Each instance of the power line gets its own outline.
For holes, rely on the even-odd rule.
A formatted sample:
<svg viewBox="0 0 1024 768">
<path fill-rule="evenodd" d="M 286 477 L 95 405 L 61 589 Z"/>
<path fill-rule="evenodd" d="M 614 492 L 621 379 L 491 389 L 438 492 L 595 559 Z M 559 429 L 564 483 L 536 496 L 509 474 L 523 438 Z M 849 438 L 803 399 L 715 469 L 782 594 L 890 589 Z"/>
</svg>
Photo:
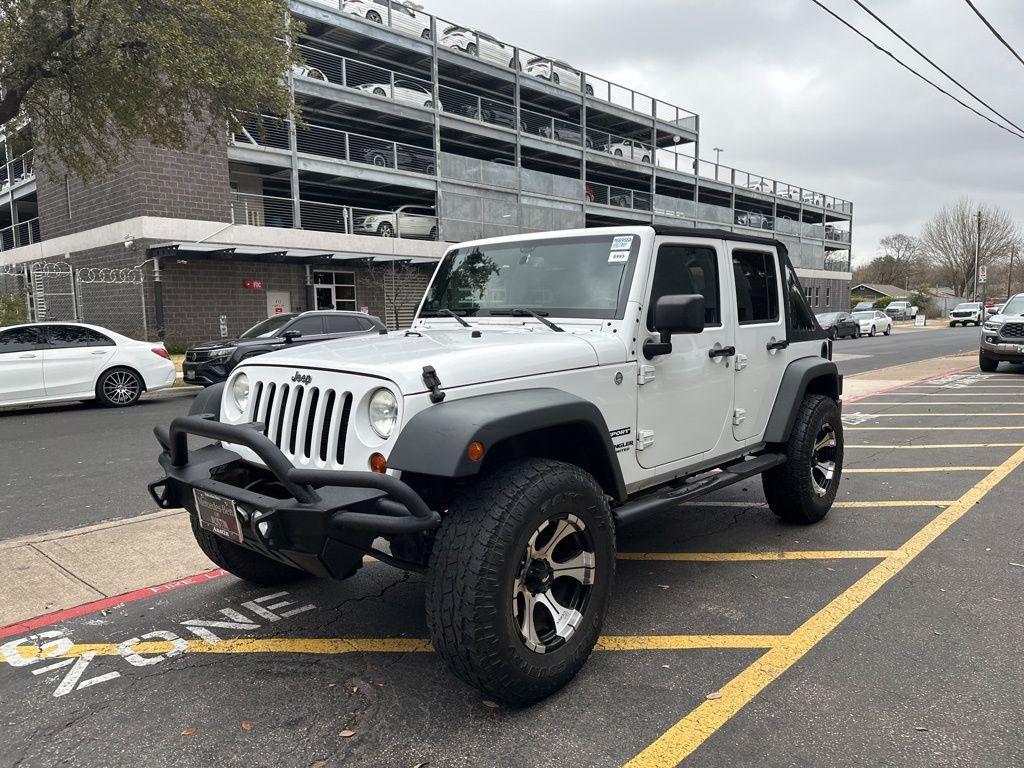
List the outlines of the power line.
<svg viewBox="0 0 1024 768">
<path fill-rule="evenodd" d="M 1024 60 L 1016 51 L 1001 35 L 993 26 L 974 4 L 971 0 L 964 0 L 967 4 L 988 28 L 992 33 L 1011 53 L 1023 66 Z"/>
<path fill-rule="evenodd" d="M 1024 139 L 1024 135 L 995 121 L 967 104 L 957 97 L 917 71 L 841 17 L 817 0 L 810 0 L 816 5 L 870 44 L 880 52 L 884 54 L 915 76 L 984 120 L 1019 139 Z"/>
<path fill-rule="evenodd" d="M 856 4 L 907 46 L 962 90 L 1018 131 L 1024 133 L 1024 128 L 1008 118 L 974 93 L 945 70 L 876 14 L 860 0 L 853 0 Z"/>
</svg>

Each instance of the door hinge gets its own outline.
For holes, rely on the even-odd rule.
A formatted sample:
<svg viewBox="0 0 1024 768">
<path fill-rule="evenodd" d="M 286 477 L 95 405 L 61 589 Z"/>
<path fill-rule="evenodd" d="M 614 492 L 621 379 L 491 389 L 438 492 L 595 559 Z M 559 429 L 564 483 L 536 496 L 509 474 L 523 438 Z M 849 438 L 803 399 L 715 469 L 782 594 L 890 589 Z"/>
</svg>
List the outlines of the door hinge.
<svg viewBox="0 0 1024 768">
<path fill-rule="evenodd" d="M 735 358 L 735 370 L 738 371 L 742 370 L 747 367 L 748 361 L 748 356 L 741 354 L 737 354 Z"/>
<path fill-rule="evenodd" d="M 649 365 L 641 365 L 638 370 L 638 374 L 637 381 L 638 385 L 643 385 L 655 379 L 656 367 Z"/>
<path fill-rule="evenodd" d="M 732 422 L 734 426 L 739 426 L 745 421 L 746 417 L 746 413 L 745 409 L 741 408 L 734 409 Z"/>
<path fill-rule="evenodd" d="M 638 430 L 636 445 L 636 450 L 641 451 L 653 445 L 654 441 L 654 430 Z"/>
</svg>

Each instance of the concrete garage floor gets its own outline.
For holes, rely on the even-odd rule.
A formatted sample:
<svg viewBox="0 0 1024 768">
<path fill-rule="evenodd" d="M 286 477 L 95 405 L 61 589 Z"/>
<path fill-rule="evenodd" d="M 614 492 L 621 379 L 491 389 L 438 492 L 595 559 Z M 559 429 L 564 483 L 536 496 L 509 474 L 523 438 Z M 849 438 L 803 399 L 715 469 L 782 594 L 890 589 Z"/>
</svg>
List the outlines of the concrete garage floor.
<svg viewBox="0 0 1024 768">
<path fill-rule="evenodd" d="M 864 398 L 849 409 L 871 417 L 847 427 L 846 468 L 836 507 L 824 523 L 808 528 L 784 527 L 764 506 L 759 482 L 749 482 L 622 532 L 614 601 L 599 648 L 574 683 L 538 706 L 518 711 L 493 706 L 449 675 L 425 641 L 421 579 L 372 562 L 347 583 L 298 582 L 286 592 L 255 588 L 215 572 L 191 583 L 144 591 L 100 611 L 41 620 L 0 630 L 7 664 L 0 664 L 0 717 L 5 733 L 0 766 L 208 766 L 644 766 L 1024 766 L 1023 711 L 1024 522 L 1019 504 L 1024 482 L 1024 380 L 1013 374 L 951 377 L 943 385 L 919 384 Z"/>
</svg>

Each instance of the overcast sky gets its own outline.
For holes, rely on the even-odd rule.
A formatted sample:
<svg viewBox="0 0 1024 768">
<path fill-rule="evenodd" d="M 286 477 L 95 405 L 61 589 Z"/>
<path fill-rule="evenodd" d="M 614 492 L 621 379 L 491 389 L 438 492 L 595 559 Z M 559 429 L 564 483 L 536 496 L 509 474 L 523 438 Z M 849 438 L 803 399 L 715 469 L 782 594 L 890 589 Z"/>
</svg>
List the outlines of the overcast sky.
<svg viewBox="0 0 1024 768">
<path fill-rule="evenodd" d="M 701 118 L 701 156 L 714 159 L 713 146 L 725 148 L 720 162 L 854 201 L 854 262 L 862 262 L 875 256 L 879 238 L 891 232 L 918 233 L 923 222 L 942 206 L 964 196 L 1001 205 L 1024 223 L 1024 141 L 993 127 L 917 79 L 807 0 L 568 0 L 423 0 L 424 10 L 536 52 L 568 61 L 581 69 L 697 112 Z M 962 0 L 861 0 L 960 81 L 1008 117 L 1024 127 L 1024 68 L 990 33 Z M 933 80 L 942 78 L 849 0 L 821 0 Z M 976 0 L 976 5 L 1024 57 L 1024 3 L 1019 0 Z"/>
</svg>

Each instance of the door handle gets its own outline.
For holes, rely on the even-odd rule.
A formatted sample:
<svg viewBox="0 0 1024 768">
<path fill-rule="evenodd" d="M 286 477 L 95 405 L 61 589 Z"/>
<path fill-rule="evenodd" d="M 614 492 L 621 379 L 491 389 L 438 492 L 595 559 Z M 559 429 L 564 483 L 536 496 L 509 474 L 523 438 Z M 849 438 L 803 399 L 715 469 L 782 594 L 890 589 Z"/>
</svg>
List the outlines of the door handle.
<svg viewBox="0 0 1024 768">
<path fill-rule="evenodd" d="M 788 340 L 783 339 L 783 340 L 774 341 L 770 342 L 766 345 L 766 349 L 769 351 L 779 350 L 788 348 L 789 344 Z"/>
<path fill-rule="evenodd" d="M 96 350 L 91 352 L 92 355 L 105 355 L 107 354 L 105 350 Z"/>
<path fill-rule="evenodd" d="M 730 357 L 736 355 L 736 350 L 734 346 L 722 347 L 724 348 L 710 350 L 708 354 L 710 358 L 714 359 L 720 357 Z"/>
<path fill-rule="evenodd" d="M 23 353 L 18 355 L 19 358 L 32 359 L 36 359 L 37 355 L 33 353 Z"/>
</svg>

